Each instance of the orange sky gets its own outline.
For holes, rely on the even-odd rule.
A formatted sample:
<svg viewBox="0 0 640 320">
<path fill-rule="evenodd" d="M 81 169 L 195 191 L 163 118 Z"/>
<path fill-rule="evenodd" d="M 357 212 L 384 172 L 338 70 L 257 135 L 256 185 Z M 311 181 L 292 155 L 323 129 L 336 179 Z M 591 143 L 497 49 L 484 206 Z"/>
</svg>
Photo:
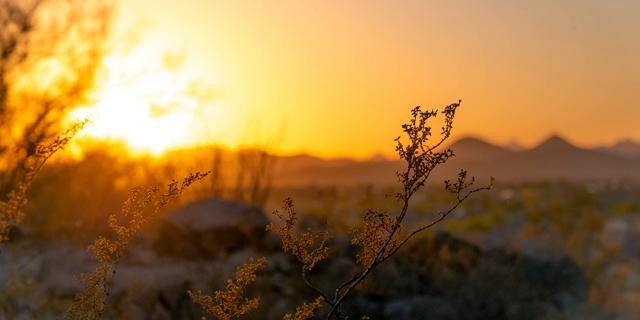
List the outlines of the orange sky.
<svg viewBox="0 0 640 320">
<path fill-rule="evenodd" d="M 581 146 L 605 145 L 628 137 L 640 143 L 640 1 L 629 0 L 491 1 L 297 1 L 129 0 L 120 2 L 119 27 L 124 31 L 139 30 L 137 44 L 148 52 L 133 62 L 139 66 L 157 60 L 164 69 L 156 72 L 179 80 L 162 84 L 156 74 L 130 90 L 147 86 L 185 93 L 196 83 L 201 92 L 186 99 L 158 100 L 169 105 L 188 104 L 175 113 L 167 108 L 163 124 L 169 123 L 174 115 L 179 119 L 170 129 L 172 138 L 193 142 L 212 140 L 230 146 L 248 144 L 247 139 L 262 143 L 277 140 L 285 129 L 278 151 L 287 154 L 305 152 L 326 157 L 341 156 L 367 157 L 375 153 L 393 154 L 394 142 L 414 106 L 439 109 L 462 98 L 462 106 L 454 123 L 453 139 L 473 135 L 501 145 L 516 140 L 529 147 L 554 132 Z M 136 107 L 116 99 L 102 108 L 113 108 L 114 101 L 129 111 Z M 151 141 L 161 134 L 143 129 Z M 109 131 L 108 111 L 102 131 Z M 167 56 L 178 59 L 175 67 Z M 126 132 L 127 139 L 136 132 Z M 189 119 L 185 113 L 197 114 Z"/>
</svg>

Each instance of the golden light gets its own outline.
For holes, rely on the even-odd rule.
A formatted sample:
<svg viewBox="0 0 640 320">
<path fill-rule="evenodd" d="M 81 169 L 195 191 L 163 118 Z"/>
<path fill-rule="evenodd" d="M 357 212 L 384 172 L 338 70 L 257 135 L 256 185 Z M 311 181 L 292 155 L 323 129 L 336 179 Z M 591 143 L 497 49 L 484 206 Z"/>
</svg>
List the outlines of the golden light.
<svg viewBox="0 0 640 320">
<path fill-rule="evenodd" d="M 194 129 L 203 127 L 196 122 L 207 121 L 207 118 L 214 118 L 218 123 L 221 119 L 220 104 L 212 101 L 211 92 L 202 89 L 195 73 L 183 68 L 184 55 L 161 53 L 161 50 L 151 45 L 139 45 L 125 54 L 113 54 L 104 60 L 105 78 L 99 85 L 95 97 L 95 104 L 72 112 L 71 118 L 82 118 L 88 114 L 96 115 L 97 121 L 83 133 L 98 138 L 121 139 L 126 143 L 132 155 L 152 154 L 157 155 L 171 149 L 195 145 L 202 142 L 194 138 L 202 134 Z"/>
<path fill-rule="evenodd" d="M 159 152 L 181 144 L 194 144 L 194 126 L 218 131 L 200 138 L 224 138 L 223 145 L 233 148 L 242 144 L 241 132 L 254 130 L 246 121 L 259 120 L 265 132 L 277 132 L 281 122 L 287 123 L 287 138 L 279 152 L 286 154 L 305 152 L 326 157 L 351 157 L 366 158 L 376 152 L 393 157 L 394 139 L 407 111 L 418 105 L 428 108 L 441 108 L 462 98 L 464 112 L 459 113 L 453 139 L 468 135 L 481 136 L 494 143 L 505 144 L 515 139 L 530 147 L 554 131 L 583 145 L 611 143 L 619 137 L 639 137 L 636 120 L 640 115 L 637 74 L 640 67 L 634 40 L 639 26 L 633 18 L 613 11 L 601 16 L 599 6 L 586 7 L 578 13 L 561 9 L 556 3 L 529 2 L 522 11 L 518 4 L 499 7 L 444 2 L 441 6 L 412 1 L 401 5 L 362 2 L 266 3 L 259 4 L 242 1 L 167 1 L 135 0 L 123 2 L 119 15 L 127 16 L 121 34 L 133 33 L 132 37 L 120 36 L 115 42 L 139 41 L 134 50 L 110 59 L 107 80 L 100 86 L 98 102 L 90 109 L 74 114 L 74 120 L 92 113 L 100 118 L 89 131 L 96 136 L 122 138 L 137 151 Z M 203 77 L 209 83 L 225 89 L 224 106 L 219 99 L 201 104 L 202 98 L 189 95 L 189 80 Z M 603 118 L 603 105 L 615 107 L 616 111 Z M 186 52 L 164 59 L 163 52 L 176 52 Z M 581 120 L 566 124 L 578 114 Z M 603 19 L 595 21 L 586 12 Z M 606 124 L 606 130 L 592 130 Z"/>
</svg>

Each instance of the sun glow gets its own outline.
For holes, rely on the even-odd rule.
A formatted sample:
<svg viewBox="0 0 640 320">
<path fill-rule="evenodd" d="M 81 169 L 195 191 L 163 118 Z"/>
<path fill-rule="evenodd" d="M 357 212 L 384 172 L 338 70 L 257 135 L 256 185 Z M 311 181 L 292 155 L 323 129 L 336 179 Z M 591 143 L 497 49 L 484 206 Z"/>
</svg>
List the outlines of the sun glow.
<svg viewBox="0 0 640 320">
<path fill-rule="evenodd" d="M 78 110 L 71 115 L 72 118 L 82 118 L 89 113 L 98 118 L 94 125 L 86 129 L 86 133 L 98 138 L 123 139 L 133 155 L 149 154 L 158 155 L 168 150 L 202 143 L 195 138 L 203 134 L 194 130 L 203 126 L 196 123 L 215 118 L 217 123 L 222 116 L 220 104 L 212 99 L 212 90 L 198 80 L 197 74 L 183 67 L 185 56 L 181 54 L 160 54 L 161 50 L 148 45 L 139 45 L 125 54 L 117 54 L 107 57 L 104 61 L 106 78 L 98 86 L 95 104 Z"/>
</svg>

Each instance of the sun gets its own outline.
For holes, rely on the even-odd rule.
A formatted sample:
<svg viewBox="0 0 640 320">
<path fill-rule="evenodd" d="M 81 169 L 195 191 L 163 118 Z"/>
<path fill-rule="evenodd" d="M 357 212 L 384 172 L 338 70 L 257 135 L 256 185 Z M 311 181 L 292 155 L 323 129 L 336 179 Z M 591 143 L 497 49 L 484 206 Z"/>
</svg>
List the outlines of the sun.
<svg viewBox="0 0 640 320">
<path fill-rule="evenodd" d="M 124 141 L 133 155 L 149 154 L 158 155 L 168 150 L 196 144 L 194 128 L 201 127 L 195 123 L 204 120 L 203 116 L 220 118 L 219 105 L 211 101 L 210 93 L 203 89 L 195 74 L 186 70 L 180 70 L 180 55 L 159 54 L 156 47 L 140 45 L 126 55 L 113 55 L 105 58 L 104 63 L 106 77 L 97 88 L 93 104 L 77 110 L 71 114 L 71 118 L 82 118 L 88 114 L 96 115 L 97 121 L 85 130 L 85 134 L 98 138 L 120 139 Z"/>
<path fill-rule="evenodd" d="M 89 111 L 99 117 L 93 127 L 88 128 L 87 133 L 98 137 L 121 138 L 125 140 L 134 153 L 146 153 L 159 154 L 170 149 L 182 146 L 186 143 L 189 126 L 194 120 L 192 114 L 179 110 L 170 110 L 161 116 L 153 117 L 153 110 L 154 106 L 144 99 L 138 96 L 139 91 L 135 87 L 112 89 L 106 92 L 98 104 Z"/>
</svg>

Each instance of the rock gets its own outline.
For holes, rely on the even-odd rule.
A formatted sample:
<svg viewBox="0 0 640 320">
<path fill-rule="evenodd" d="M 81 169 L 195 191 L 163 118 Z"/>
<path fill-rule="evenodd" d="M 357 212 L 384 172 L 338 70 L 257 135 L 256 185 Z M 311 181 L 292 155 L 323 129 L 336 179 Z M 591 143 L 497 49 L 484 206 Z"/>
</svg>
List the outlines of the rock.
<svg viewBox="0 0 640 320">
<path fill-rule="evenodd" d="M 562 313 L 549 303 L 540 301 L 532 301 L 528 302 L 520 302 L 507 306 L 506 319 L 536 320 L 538 319 L 553 320 L 567 320 L 568 318 L 564 317 Z"/>
<path fill-rule="evenodd" d="M 359 295 L 355 295 L 352 297 L 352 301 L 349 302 L 347 311 L 351 311 L 353 315 L 351 318 L 359 319 L 363 316 L 367 316 L 371 319 L 379 319 L 384 316 L 384 302 L 376 299 L 369 299 L 371 298 Z"/>
<path fill-rule="evenodd" d="M 20 242 L 28 239 L 31 238 L 31 233 L 25 226 L 20 224 L 20 225 L 15 226 L 11 226 L 10 225 L 7 237 L 8 235 L 8 243 L 15 242 Z"/>
<path fill-rule="evenodd" d="M 269 309 L 267 316 L 267 319 L 278 319 L 283 317 L 283 315 L 292 313 L 292 310 L 295 310 L 295 306 L 291 305 L 291 303 L 286 299 L 280 299 L 274 303 Z"/>
<path fill-rule="evenodd" d="M 383 314 L 386 319 L 409 320 L 416 320 L 423 319 L 428 315 L 429 319 L 434 320 L 457 319 L 457 313 L 448 301 L 444 299 L 427 296 L 418 296 L 418 297 L 399 299 L 388 302 L 384 307 Z"/>
<path fill-rule="evenodd" d="M 176 209 L 167 214 L 162 220 L 159 235 L 154 247 L 158 253 L 176 256 L 188 259 L 213 259 L 245 247 L 256 248 L 261 248 L 266 231 L 266 225 L 270 223 L 262 210 L 258 207 L 218 198 L 205 198 Z"/>
<path fill-rule="evenodd" d="M 384 317 L 391 319 L 404 320 L 411 320 L 411 314 L 415 312 L 415 305 L 412 300 L 414 299 L 401 299 L 392 301 L 386 304 L 383 310 Z"/>
</svg>

